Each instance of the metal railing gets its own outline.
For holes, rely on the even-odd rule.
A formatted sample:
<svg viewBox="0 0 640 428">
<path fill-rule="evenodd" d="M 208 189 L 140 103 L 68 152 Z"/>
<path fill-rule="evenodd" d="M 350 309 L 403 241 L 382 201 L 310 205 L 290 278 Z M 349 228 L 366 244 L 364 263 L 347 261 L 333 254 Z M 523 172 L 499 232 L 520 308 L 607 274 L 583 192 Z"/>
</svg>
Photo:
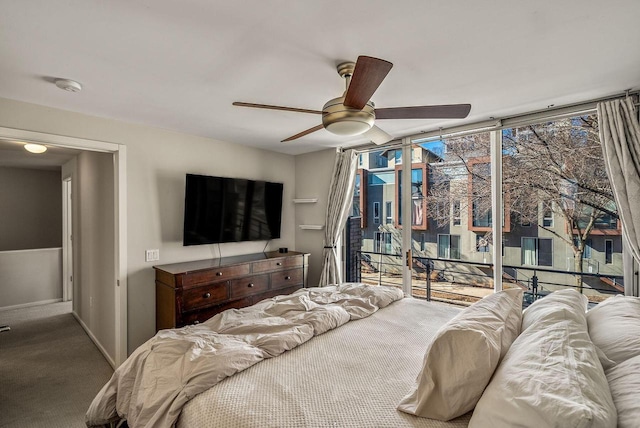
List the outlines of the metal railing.
<svg viewBox="0 0 640 428">
<path fill-rule="evenodd" d="M 412 258 L 412 296 L 429 300 L 438 300 L 456 304 L 468 305 L 493 292 L 493 264 L 453 259 L 437 259 L 417 256 Z M 595 304 L 615 294 L 623 294 L 623 276 L 589 272 L 577 272 L 542 268 L 534 266 L 519 266 L 503 265 L 502 280 L 504 288 L 520 287 L 525 291 L 524 302 L 525 306 L 553 291 L 566 288 L 573 288 L 587 296 L 591 304 Z M 389 254 L 361 251 L 357 253 L 357 281 L 383 285 L 402 287 L 402 256 L 398 254 Z"/>
</svg>

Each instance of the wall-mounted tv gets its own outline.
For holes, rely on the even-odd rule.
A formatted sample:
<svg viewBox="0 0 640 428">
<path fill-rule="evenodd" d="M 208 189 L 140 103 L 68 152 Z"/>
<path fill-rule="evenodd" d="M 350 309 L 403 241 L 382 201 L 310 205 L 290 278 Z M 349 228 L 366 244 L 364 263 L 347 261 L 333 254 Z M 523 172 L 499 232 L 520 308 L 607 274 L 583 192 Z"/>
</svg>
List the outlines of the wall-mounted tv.
<svg viewBox="0 0 640 428">
<path fill-rule="evenodd" d="M 183 246 L 217 243 L 267 240 L 280 238 L 283 189 L 284 184 L 244 179 L 186 174 Z"/>
</svg>

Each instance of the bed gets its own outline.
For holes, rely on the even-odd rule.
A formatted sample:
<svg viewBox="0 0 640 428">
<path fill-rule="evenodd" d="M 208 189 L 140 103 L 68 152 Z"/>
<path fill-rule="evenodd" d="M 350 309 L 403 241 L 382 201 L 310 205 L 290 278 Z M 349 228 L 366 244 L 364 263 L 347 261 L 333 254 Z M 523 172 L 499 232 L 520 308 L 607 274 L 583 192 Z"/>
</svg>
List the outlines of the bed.
<svg viewBox="0 0 640 428">
<path fill-rule="evenodd" d="M 249 308 L 225 311 L 201 325 L 161 331 L 132 354 L 97 395 L 87 413 L 87 426 L 113 425 L 126 418 L 128 426 L 179 427 L 465 427 L 476 428 L 523 427 L 638 428 L 640 404 L 634 397 L 640 388 L 640 298 L 614 297 L 587 312 L 587 298 L 573 289 L 555 292 L 522 311 L 522 289 L 510 289 L 492 294 L 467 308 L 403 297 L 399 288 L 345 283 L 336 287 L 312 288 L 265 300 Z"/>
<path fill-rule="evenodd" d="M 469 415 L 447 422 L 421 418 L 396 410 L 399 401 L 411 388 L 420 369 L 426 347 L 437 330 L 462 309 L 455 306 L 405 297 L 363 319 L 350 322 L 338 328 L 323 334 L 276 358 L 267 360 L 229 378 L 196 397 L 185 405 L 177 424 L 179 428 L 198 427 L 441 427 L 467 427 Z"/>
</svg>

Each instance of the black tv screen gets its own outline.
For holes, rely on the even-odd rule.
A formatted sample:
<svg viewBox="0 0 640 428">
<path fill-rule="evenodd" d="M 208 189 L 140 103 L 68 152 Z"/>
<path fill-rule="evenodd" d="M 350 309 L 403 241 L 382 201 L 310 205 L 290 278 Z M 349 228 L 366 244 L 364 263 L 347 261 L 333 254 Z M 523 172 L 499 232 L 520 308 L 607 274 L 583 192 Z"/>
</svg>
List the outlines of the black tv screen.
<svg viewBox="0 0 640 428">
<path fill-rule="evenodd" d="M 276 183 L 243 179 L 186 174 L 183 246 L 231 242 L 266 240 L 280 238 L 283 188 L 283 183 Z"/>
</svg>

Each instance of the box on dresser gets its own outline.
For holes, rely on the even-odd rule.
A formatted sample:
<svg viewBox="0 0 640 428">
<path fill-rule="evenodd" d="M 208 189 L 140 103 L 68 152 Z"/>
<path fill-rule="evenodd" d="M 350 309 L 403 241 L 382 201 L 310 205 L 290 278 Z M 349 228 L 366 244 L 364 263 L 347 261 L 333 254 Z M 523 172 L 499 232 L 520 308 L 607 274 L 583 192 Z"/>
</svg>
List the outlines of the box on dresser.
<svg viewBox="0 0 640 428">
<path fill-rule="evenodd" d="M 185 325 L 203 322 L 214 315 L 227 309 L 246 307 L 266 298 L 281 294 L 288 294 L 307 285 L 308 258 L 310 254 L 292 251 L 284 253 L 272 252 L 251 254 L 155 266 L 156 278 L 156 330 L 181 327 Z"/>
</svg>

